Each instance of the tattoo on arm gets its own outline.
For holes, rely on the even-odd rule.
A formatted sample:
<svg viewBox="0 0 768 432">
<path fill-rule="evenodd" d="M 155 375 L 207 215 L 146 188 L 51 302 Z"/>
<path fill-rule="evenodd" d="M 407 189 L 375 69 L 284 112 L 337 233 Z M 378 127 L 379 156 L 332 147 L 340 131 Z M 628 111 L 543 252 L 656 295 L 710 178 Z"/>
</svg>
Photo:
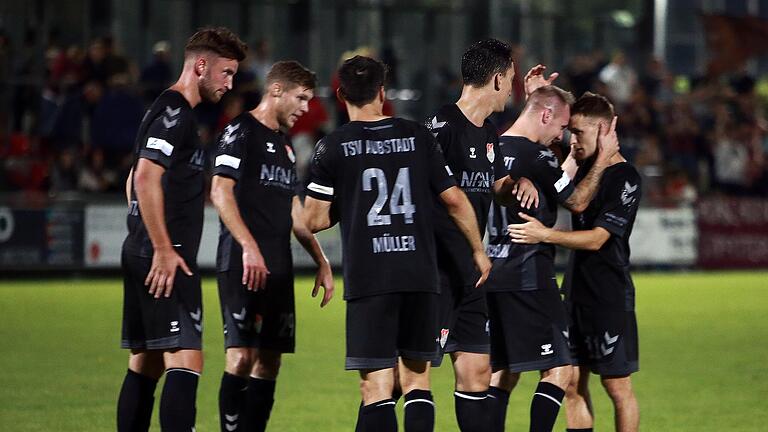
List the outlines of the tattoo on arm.
<svg viewBox="0 0 768 432">
<path fill-rule="evenodd" d="M 574 191 L 564 203 L 564 206 L 570 210 L 579 212 L 583 211 L 594 197 L 599 185 L 599 183 L 606 166 L 594 164 L 587 174 L 576 186 Z"/>
</svg>

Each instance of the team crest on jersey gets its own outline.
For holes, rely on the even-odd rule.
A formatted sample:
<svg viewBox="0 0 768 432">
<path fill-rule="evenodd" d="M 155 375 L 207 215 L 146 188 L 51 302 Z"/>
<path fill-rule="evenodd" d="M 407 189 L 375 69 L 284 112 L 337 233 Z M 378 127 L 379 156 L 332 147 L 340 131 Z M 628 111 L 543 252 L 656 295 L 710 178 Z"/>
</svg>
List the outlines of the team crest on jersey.
<svg viewBox="0 0 768 432">
<path fill-rule="evenodd" d="M 446 328 L 442 328 L 441 331 L 439 341 L 441 348 L 445 348 L 445 347 L 450 330 Z"/>
<path fill-rule="evenodd" d="M 296 159 L 295 155 L 291 147 L 287 145 L 285 145 L 285 147 L 287 154 L 288 157 L 292 163 L 295 163 Z"/>
<path fill-rule="evenodd" d="M 491 164 L 492 163 L 493 163 L 495 159 L 495 152 L 493 147 L 493 143 L 488 143 L 486 144 L 487 154 L 487 158 Z"/>
</svg>

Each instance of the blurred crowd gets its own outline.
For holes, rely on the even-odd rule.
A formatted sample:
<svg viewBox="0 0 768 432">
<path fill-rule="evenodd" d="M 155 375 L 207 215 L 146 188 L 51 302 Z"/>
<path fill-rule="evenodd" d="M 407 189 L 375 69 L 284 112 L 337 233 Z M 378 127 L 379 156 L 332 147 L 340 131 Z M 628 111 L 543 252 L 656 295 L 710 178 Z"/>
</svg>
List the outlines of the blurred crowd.
<svg viewBox="0 0 768 432">
<path fill-rule="evenodd" d="M 153 45 L 152 56 L 141 63 L 122 55 L 111 37 L 96 38 L 88 47 L 49 45 L 42 60 L 35 55 L 33 34 L 24 42 L 30 48 L 11 52 L 8 38 L 0 36 L 0 192 L 38 192 L 52 196 L 67 192 L 121 192 L 132 161 L 133 142 L 145 109 L 178 75 L 171 61 L 178 49 L 161 40 Z M 765 119 L 766 105 L 757 80 L 745 72 L 721 79 L 690 78 L 671 75 L 662 62 L 654 58 L 639 66 L 619 52 L 609 57 L 598 51 L 572 56 L 562 68 L 556 83 L 578 96 L 588 90 L 606 95 L 614 102 L 619 116 L 618 130 L 623 155 L 637 166 L 645 178 L 645 197 L 652 206 L 674 206 L 691 204 L 702 194 L 715 194 L 768 196 L 768 124 Z M 202 142 L 211 143 L 224 125 L 241 112 L 256 107 L 267 71 L 273 61 L 267 41 L 255 42 L 236 76 L 234 88 L 218 105 L 202 104 L 196 108 Z M 330 89 L 311 101 L 309 112 L 290 130 L 296 149 L 300 174 L 304 172 L 314 142 L 344 118 L 344 110 L 334 101 L 333 83 L 329 82 Z M 460 90 L 460 78 L 443 70 L 439 89 L 433 92 L 441 99 L 435 106 L 410 109 L 412 113 L 432 112 L 441 104 L 454 101 Z M 524 102 L 521 79 L 526 70 L 517 70 L 514 97 L 506 113 L 493 117 L 500 130 L 505 130 Z M 397 59 L 392 49 L 384 49 L 381 57 L 396 71 Z M 523 47 L 516 47 L 517 63 L 525 64 Z"/>
</svg>

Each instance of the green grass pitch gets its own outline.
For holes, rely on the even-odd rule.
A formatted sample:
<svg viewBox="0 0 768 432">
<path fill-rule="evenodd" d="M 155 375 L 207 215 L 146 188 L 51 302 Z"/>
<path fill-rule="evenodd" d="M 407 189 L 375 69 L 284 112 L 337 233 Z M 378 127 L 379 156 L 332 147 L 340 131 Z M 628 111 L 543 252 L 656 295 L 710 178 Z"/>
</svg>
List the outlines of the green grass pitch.
<svg viewBox="0 0 768 432">
<path fill-rule="evenodd" d="M 768 431 L 768 314 L 768 273 L 762 272 L 636 274 L 637 309 L 640 331 L 641 371 L 633 378 L 641 409 L 641 429 L 648 431 Z M 116 399 L 126 365 L 127 352 L 118 349 L 122 290 L 119 279 L 50 279 L 0 282 L 0 431 L 114 431 Z M 344 303 L 340 295 L 321 311 L 318 300 L 309 298 L 310 278 L 297 279 L 297 354 L 285 356 L 268 431 L 352 431 L 359 401 L 356 373 L 344 371 Z M 217 392 L 223 365 L 221 322 L 214 278 L 204 279 L 205 317 L 205 368 L 198 392 L 197 431 L 218 431 Z M 433 389 L 437 406 L 436 431 L 456 431 L 453 404 L 451 367 L 447 364 L 433 371 Z M 527 430 L 529 404 L 537 374 L 527 373 L 511 396 L 506 430 L 517 431 Z M 613 431 L 612 409 L 597 380 L 593 381 L 593 395 L 597 418 L 595 431 Z M 556 430 L 564 431 L 564 419 L 561 413 Z M 159 430 L 155 411 L 152 430 Z"/>
</svg>

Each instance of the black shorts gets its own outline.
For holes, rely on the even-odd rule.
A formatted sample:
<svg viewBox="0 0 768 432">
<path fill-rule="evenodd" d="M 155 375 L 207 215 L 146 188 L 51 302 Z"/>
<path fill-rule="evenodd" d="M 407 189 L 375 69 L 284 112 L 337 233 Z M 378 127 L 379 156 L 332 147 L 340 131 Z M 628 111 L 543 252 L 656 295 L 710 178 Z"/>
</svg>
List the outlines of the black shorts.
<svg viewBox="0 0 768 432">
<path fill-rule="evenodd" d="M 249 291 L 242 283 L 242 269 L 232 269 L 232 270 L 218 273 L 218 289 L 224 326 L 225 348 L 246 347 L 267 349 L 283 353 L 292 353 L 295 349 L 295 307 L 293 274 L 268 274 L 265 290 Z"/>
<path fill-rule="evenodd" d="M 465 352 L 486 354 L 490 352 L 490 344 L 488 314 L 488 309 L 485 290 L 472 285 L 466 286 L 459 286 L 452 284 L 449 276 L 441 271 L 440 280 L 441 287 L 439 317 L 439 327 L 436 338 L 438 355 L 432 362 L 432 366 L 439 367 L 443 361 L 444 354 L 458 351 Z"/>
<path fill-rule="evenodd" d="M 357 298 L 348 300 L 346 314 L 346 344 L 347 350 L 345 366 L 347 370 L 382 369 L 394 367 L 398 362 L 398 357 L 415 360 L 429 361 L 435 357 L 435 335 L 437 327 L 437 316 L 438 294 L 421 292 L 402 292 Z"/>
<path fill-rule="evenodd" d="M 568 342 L 568 321 L 565 307 L 556 286 L 537 290 L 525 291 L 493 292 L 488 294 L 491 340 L 491 365 L 494 371 L 507 369 L 512 372 L 542 371 L 572 363 Z"/>
<path fill-rule="evenodd" d="M 135 256 L 122 252 L 122 265 L 124 276 L 124 292 L 122 334 L 121 347 L 127 349 L 170 350 L 179 349 L 201 349 L 202 329 L 202 306 L 200 272 L 188 261 L 193 276 L 187 276 L 181 269 L 176 272 L 173 289 L 170 297 L 156 299 L 148 293 L 148 288 L 144 283 L 151 267 L 152 259 Z"/>
<path fill-rule="evenodd" d="M 639 371 L 639 340 L 635 312 L 618 309 L 600 308 L 581 305 L 571 305 L 569 308 L 572 321 L 571 326 L 570 339 L 574 363 L 589 368 L 593 373 L 603 376 L 624 376 Z"/>
</svg>

